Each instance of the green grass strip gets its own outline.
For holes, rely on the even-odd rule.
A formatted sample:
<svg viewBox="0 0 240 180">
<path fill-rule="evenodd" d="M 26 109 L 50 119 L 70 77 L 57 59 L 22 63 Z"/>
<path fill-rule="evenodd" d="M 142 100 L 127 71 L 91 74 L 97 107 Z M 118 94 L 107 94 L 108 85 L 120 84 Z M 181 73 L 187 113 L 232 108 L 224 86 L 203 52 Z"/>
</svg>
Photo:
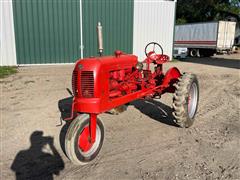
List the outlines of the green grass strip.
<svg viewBox="0 0 240 180">
<path fill-rule="evenodd" d="M 17 67 L 11 66 L 1 66 L 0 69 L 0 78 L 3 78 L 9 76 L 9 75 L 17 73 Z"/>
</svg>

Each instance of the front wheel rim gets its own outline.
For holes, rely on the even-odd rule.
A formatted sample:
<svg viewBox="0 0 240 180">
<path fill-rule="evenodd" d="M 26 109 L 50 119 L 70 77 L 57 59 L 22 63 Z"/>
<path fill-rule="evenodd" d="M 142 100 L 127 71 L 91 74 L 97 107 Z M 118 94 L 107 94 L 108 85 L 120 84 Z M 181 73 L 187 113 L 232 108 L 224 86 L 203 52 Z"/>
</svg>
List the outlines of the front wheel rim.
<svg viewBox="0 0 240 180">
<path fill-rule="evenodd" d="M 96 138 L 94 143 L 90 143 L 89 141 L 90 139 L 90 134 L 89 127 L 88 125 L 84 127 L 81 133 L 78 138 L 78 149 L 81 154 L 86 158 L 92 156 L 97 150 L 100 145 L 101 139 L 101 131 L 98 125 L 97 124 L 96 133 Z M 85 147 L 85 148 L 82 147 L 86 146 Z M 87 140 L 88 142 L 86 142 Z M 85 144 L 87 143 L 87 145 Z M 83 145 L 84 144 L 86 145 Z"/>
<path fill-rule="evenodd" d="M 198 90 L 197 85 L 196 83 L 192 83 L 191 87 L 190 88 L 188 99 L 188 114 L 191 119 L 194 117 L 197 107 L 198 99 Z"/>
</svg>

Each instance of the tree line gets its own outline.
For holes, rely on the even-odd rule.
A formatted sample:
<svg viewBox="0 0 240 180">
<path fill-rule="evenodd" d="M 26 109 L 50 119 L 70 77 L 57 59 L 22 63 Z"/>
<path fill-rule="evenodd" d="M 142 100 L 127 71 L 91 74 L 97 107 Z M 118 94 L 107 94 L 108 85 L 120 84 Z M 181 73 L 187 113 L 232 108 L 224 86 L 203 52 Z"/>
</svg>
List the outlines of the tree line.
<svg viewBox="0 0 240 180">
<path fill-rule="evenodd" d="M 213 21 L 229 19 L 230 18 L 240 22 L 240 0 L 194 0 L 196 1 L 188 0 L 178 0 L 177 3 L 177 19 L 176 23 L 178 24 L 182 24 L 196 22 L 200 22 Z"/>
</svg>

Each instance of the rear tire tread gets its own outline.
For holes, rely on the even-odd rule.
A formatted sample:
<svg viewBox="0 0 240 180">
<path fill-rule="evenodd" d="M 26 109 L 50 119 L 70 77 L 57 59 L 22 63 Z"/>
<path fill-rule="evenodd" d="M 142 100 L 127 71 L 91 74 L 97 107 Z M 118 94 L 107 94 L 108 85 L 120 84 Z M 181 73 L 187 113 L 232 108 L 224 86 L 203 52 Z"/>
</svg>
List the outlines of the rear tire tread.
<svg viewBox="0 0 240 180">
<path fill-rule="evenodd" d="M 189 90 L 191 86 L 191 85 L 194 81 L 197 85 L 198 88 L 198 82 L 196 76 L 196 75 L 188 73 L 183 73 L 183 74 L 179 79 L 179 80 L 175 85 L 176 90 L 173 96 L 173 103 L 172 105 L 173 109 L 173 113 L 172 113 L 175 119 L 175 123 L 184 128 L 190 127 L 193 123 L 193 119 L 194 117 L 191 119 L 188 114 L 188 102 Z M 196 115 L 197 108 L 196 106 L 196 110 L 195 113 Z M 197 104 L 198 106 L 198 101 Z"/>
</svg>

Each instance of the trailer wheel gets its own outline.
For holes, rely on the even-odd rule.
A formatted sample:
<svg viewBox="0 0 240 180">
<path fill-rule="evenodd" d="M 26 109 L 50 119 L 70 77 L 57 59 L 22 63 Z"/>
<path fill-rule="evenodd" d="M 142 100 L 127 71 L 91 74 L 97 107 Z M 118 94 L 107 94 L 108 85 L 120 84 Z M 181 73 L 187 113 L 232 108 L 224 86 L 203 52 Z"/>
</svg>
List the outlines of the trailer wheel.
<svg viewBox="0 0 240 180">
<path fill-rule="evenodd" d="M 74 119 L 70 125 L 67 131 L 65 139 L 65 147 L 66 153 L 68 157 L 74 164 L 79 165 L 83 165 L 89 162 L 95 158 L 98 154 L 102 146 L 104 137 L 104 127 L 102 123 L 98 117 L 97 121 L 96 134 L 96 139 L 94 143 L 92 145 L 89 141 L 90 130 L 89 129 L 90 116 L 87 114 L 81 114 Z"/>
<path fill-rule="evenodd" d="M 200 54 L 199 49 L 191 49 L 190 52 L 190 56 L 193 57 L 200 57 Z"/>
<path fill-rule="evenodd" d="M 179 125 L 181 127 L 187 128 L 191 126 L 193 124 L 195 115 L 197 111 L 198 106 L 199 94 L 199 88 L 198 81 L 196 75 L 192 74 L 184 73 L 180 78 L 178 82 L 175 85 L 176 90 L 173 96 L 173 115 L 175 119 L 175 123 Z"/>
</svg>

